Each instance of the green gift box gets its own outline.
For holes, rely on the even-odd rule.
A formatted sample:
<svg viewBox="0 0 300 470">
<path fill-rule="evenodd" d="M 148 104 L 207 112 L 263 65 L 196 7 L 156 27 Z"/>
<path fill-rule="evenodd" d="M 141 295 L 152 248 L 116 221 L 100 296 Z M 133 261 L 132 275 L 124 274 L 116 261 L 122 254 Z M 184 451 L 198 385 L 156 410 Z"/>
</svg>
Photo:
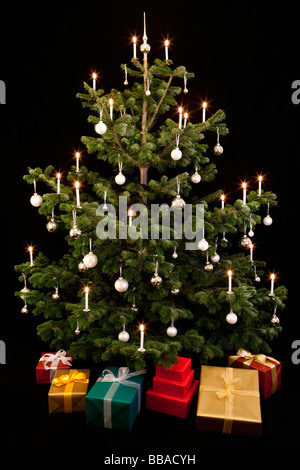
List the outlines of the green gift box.
<svg viewBox="0 0 300 470">
<path fill-rule="evenodd" d="M 105 369 L 86 396 L 86 423 L 107 428 L 127 430 L 131 430 L 138 415 L 141 407 L 144 376 L 147 370 L 132 371 L 127 367 L 110 367 L 109 369 Z"/>
</svg>

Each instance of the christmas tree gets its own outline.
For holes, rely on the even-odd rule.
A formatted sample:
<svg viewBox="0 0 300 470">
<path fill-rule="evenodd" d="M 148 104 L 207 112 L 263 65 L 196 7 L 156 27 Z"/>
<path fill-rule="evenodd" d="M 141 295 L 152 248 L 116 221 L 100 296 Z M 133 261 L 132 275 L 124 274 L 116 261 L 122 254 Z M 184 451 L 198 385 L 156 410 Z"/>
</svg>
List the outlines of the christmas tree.
<svg viewBox="0 0 300 470">
<path fill-rule="evenodd" d="M 257 224 L 271 225 L 269 210 L 277 204 L 276 194 L 263 190 L 259 179 L 257 190 L 247 191 L 246 182 L 233 204 L 228 204 L 222 190 L 216 190 L 204 195 L 205 187 L 215 179 L 217 159 L 227 158 L 221 140 L 228 132 L 225 122 L 225 114 L 221 109 L 209 117 L 204 103 L 201 122 L 192 123 L 176 99 L 182 92 L 187 96 L 187 83 L 194 75 L 183 66 L 173 67 L 166 41 L 164 60 L 156 59 L 150 64 L 148 39 L 144 17 L 144 33 L 140 50 L 142 61 L 137 56 L 137 44 L 134 39 L 131 66 L 121 65 L 125 79 L 123 91 L 98 89 L 95 75 L 92 86 L 84 82 L 84 92 L 77 95 L 83 107 L 90 112 L 91 135 L 82 137 L 82 141 L 95 165 L 82 165 L 81 154 L 76 154 L 76 164 L 70 168 L 67 175 L 57 173 L 50 164 L 46 169 L 30 168 L 23 179 L 34 187 L 31 203 L 46 219 L 48 232 L 59 231 L 66 240 L 68 251 L 58 260 L 50 261 L 45 254 L 29 246 L 29 260 L 15 267 L 25 287 L 15 293 L 24 300 L 23 313 L 30 311 L 42 320 L 37 329 L 38 335 L 54 350 L 63 348 L 75 357 L 120 364 L 139 369 L 162 362 L 166 365 L 176 361 L 176 356 L 183 351 L 196 355 L 201 364 L 234 352 L 241 347 L 257 352 L 270 353 L 272 341 L 281 331 L 276 311 L 283 308 L 287 293 L 284 286 L 274 286 L 274 274 L 270 275 L 271 288 L 259 280 L 269 272 L 265 262 L 255 260 L 253 235 Z M 50 191 L 39 195 L 41 187 L 48 187 Z M 214 138 L 213 145 L 207 144 L 212 134 Z"/>
</svg>

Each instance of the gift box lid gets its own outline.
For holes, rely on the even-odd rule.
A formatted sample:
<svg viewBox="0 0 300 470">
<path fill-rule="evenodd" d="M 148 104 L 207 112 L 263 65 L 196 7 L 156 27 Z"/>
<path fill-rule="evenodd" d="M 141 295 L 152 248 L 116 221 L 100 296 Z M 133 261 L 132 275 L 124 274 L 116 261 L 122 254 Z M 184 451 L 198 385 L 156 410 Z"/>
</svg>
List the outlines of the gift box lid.
<svg viewBox="0 0 300 470">
<path fill-rule="evenodd" d="M 180 381 L 184 380 L 184 379 L 188 373 L 191 368 L 191 359 L 178 356 L 178 360 L 177 363 L 172 364 L 171 368 L 166 368 L 161 365 L 156 366 L 156 376 L 170 379 Z"/>
<path fill-rule="evenodd" d="M 153 391 L 165 394 L 183 398 L 188 392 L 192 383 L 194 376 L 194 370 L 190 369 L 186 376 L 182 381 L 178 381 L 170 379 L 157 376 L 153 377 Z"/>
<path fill-rule="evenodd" d="M 53 367 L 51 363 L 51 356 L 53 357 L 58 353 L 48 352 L 43 352 L 40 357 L 38 363 L 36 367 L 36 369 L 45 370 L 45 365 L 51 369 Z M 66 352 L 66 354 L 62 354 L 61 358 L 59 358 L 56 362 L 55 360 L 55 364 L 54 368 L 62 369 L 66 369 L 71 366 L 73 360 L 73 356 L 69 356 Z"/>
</svg>

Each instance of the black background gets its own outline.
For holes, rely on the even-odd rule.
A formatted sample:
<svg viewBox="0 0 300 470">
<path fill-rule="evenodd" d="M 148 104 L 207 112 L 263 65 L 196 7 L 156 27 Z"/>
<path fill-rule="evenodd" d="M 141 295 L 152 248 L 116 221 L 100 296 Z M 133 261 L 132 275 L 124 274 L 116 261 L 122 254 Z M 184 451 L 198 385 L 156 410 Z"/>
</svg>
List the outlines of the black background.
<svg viewBox="0 0 300 470">
<path fill-rule="evenodd" d="M 1 279 L 2 304 L 0 327 L 0 339 L 6 343 L 6 363 L 0 366 L 1 399 L 0 404 L 1 430 L 1 446 L 7 450 L 45 450 L 75 447 L 99 451 L 99 455 L 135 455 L 139 453 L 200 453 L 207 449 L 297 449 L 300 408 L 297 397 L 300 389 L 299 367 L 291 362 L 292 342 L 299 338 L 298 288 L 300 280 L 297 272 L 300 229 L 297 225 L 299 198 L 299 141 L 300 107 L 292 103 L 292 82 L 299 78 L 298 27 L 299 9 L 292 3 L 280 4 L 230 1 L 205 3 L 184 1 L 130 2 L 114 1 L 49 3 L 45 5 L 27 4 L 1 6 L 2 14 L 0 78 L 6 82 L 7 104 L 1 107 L 1 180 L 2 262 Z M 94 135 L 76 93 L 83 90 L 83 80 L 92 84 L 91 74 L 95 69 L 99 75 L 97 86 L 109 92 L 111 88 L 123 89 L 124 76 L 119 64 L 130 63 L 132 55 L 132 34 L 138 34 L 141 43 L 144 10 L 147 16 L 147 33 L 151 51 L 148 59 L 164 58 L 163 40 L 167 37 L 171 40 L 169 55 L 175 66 L 184 65 L 196 75 L 188 84 L 189 93 L 178 97 L 188 109 L 192 123 L 201 121 L 201 101 L 209 100 L 208 116 L 221 108 L 225 111 L 230 134 L 220 140 L 225 152 L 217 159 L 218 171 L 216 181 L 203 188 L 204 195 L 222 187 L 232 202 L 241 196 L 240 182 L 246 178 L 252 190 L 257 188 L 256 175 L 261 172 L 266 175 L 262 188 L 277 193 L 279 206 L 272 210 L 273 223 L 270 227 L 260 226 L 255 233 L 257 244 L 256 258 L 266 260 L 269 269 L 278 273 L 278 284 L 287 285 L 289 296 L 286 309 L 278 312 L 284 332 L 275 343 L 272 355 L 283 362 L 283 381 L 281 390 L 262 403 L 263 433 L 261 438 L 208 434 L 195 431 L 195 407 L 185 421 L 173 417 L 148 411 L 143 408 L 131 433 L 89 428 L 85 424 L 85 415 L 48 415 L 47 402 L 48 386 L 35 384 L 35 367 L 41 352 L 48 349 L 36 336 L 36 319 L 19 313 L 23 303 L 13 295 L 21 287 L 13 268 L 27 259 L 26 245 L 32 243 L 50 257 L 64 251 L 54 236 L 46 231 L 45 222 L 29 202 L 33 190 L 22 180 L 28 166 L 44 168 L 50 164 L 64 172 L 74 163 L 74 152 L 79 149 L 83 152 L 85 165 L 98 168 L 92 156 L 86 154 L 80 141 L 81 135 Z"/>
</svg>

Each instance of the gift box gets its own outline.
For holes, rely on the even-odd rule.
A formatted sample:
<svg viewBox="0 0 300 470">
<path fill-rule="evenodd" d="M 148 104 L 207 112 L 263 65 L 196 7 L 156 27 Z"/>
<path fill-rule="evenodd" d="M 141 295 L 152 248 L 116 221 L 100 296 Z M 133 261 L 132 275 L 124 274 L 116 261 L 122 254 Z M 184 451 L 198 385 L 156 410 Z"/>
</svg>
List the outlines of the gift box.
<svg viewBox="0 0 300 470">
<path fill-rule="evenodd" d="M 261 415 L 259 385 L 258 370 L 242 369 L 229 367 L 201 366 L 200 383 L 197 409 L 196 426 L 196 430 L 220 432 L 228 434 L 234 433 L 261 436 Z"/>
<path fill-rule="evenodd" d="M 189 370 L 186 376 L 182 381 L 177 381 L 157 376 L 153 377 L 153 392 L 157 392 L 162 394 L 171 395 L 175 397 L 184 398 L 187 394 L 191 387 L 194 376 L 194 370 Z"/>
<path fill-rule="evenodd" d="M 146 408 L 155 411 L 167 414 L 181 418 L 187 418 L 188 414 L 190 410 L 193 399 L 197 391 L 199 384 L 199 380 L 192 380 L 191 386 L 187 392 L 184 397 L 179 397 L 161 393 L 154 391 L 152 386 L 146 393 Z"/>
<path fill-rule="evenodd" d="M 260 354 L 253 355 L 245 349 L 239 349 L 236 355 L 232 355 L 228 356 L 228 361 L 227 365 L 231 367 L 237 368 L 254 369 L 258 371 L 259 377 L 260 393 L 265 399 L 281 388 L 281 370 L 282 366 L 281 362 L 273 358 Z"/>
<path fill-rule="evenodd" d="M 161 365 L 156 366 L 156 376 L 159 377 L 177 381 L 182 382 L 185 378 L 189 372 L 191 368 L 191 359 L 178 356 L 177 357 L 178 361 L 171 366 L 170 368 L 166 368 Z"/>
<path fill-rule="evenodd" d="M 52 381 L 48 394 L 48 401 L 49 413 L 65 413 L 84 412 L 85 410 L 86 395 L 88 388 L 90 373 L 90 369 L 66 369 L 64 370 L 57 370 Z"/>
<path fill-rule="evenodd" d="M 95 425 L 108 428 L 127 430 L 131 430 L 141 409 L 144 377 L 146 370 L 132 371 L 127 367 L 110 367 L 109 369 L 105 369 L 88 393 L 86 399 L 86 420 L 87 424 Z"/>
<path fill-rule="evenodd" d="M 73 358 L 65 353 L 67 352 L 62 349 L 55 353 L 47 352 L 42 354 L 36 367 L 36 381 L 38 384 L 45 383 L 51 383 L 55 373 L 57 369 L 67 369 L 71 367 Z"/>
</svg>

